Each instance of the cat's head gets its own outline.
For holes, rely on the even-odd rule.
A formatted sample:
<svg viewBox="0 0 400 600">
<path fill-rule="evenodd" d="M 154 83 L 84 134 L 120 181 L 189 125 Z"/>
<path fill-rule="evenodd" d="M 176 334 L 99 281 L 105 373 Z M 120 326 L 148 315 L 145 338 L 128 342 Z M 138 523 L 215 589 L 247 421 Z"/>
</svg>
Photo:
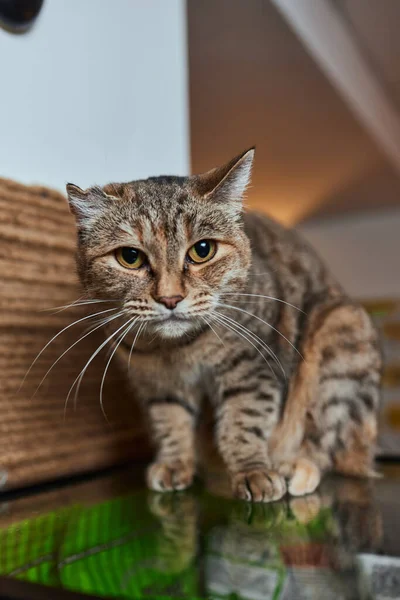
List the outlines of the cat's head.
<svg viewBox="0 0 400 600">
<path fill-rule="evenodd" d="M 223 166 L 201 175 L 186 177 L 158 177 L 126 183 L 114 184 L 82 190 L 73 184 L 67 184 L 69 204 L 76 218 L 78 233 L 77 261 L 80 278 L 88 296 L 92 298 L 115 300 L 128 317 L 137 317 L 148 322 L 147 330 L 166 338 L 178 337 L 203 326 L 224 294 L 237 291 L 242 288 L 247 277 L 251 257 L 249 241 L 243 230 L 242 203 L 244 192 L 249 182 L 254 153 L 254 149 L 250 149 Z"/>
</svg>

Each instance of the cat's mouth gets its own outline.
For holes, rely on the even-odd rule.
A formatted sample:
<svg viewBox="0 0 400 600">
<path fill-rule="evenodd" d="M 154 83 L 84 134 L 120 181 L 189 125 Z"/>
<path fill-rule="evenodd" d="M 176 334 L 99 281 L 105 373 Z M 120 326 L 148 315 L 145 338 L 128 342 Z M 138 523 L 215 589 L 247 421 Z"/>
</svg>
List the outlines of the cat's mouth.
<svg viewBox="0 0 400 600">
<path fill-rule="evenodd" d="M 186 322 L 186 323 L 191 321 L 194 319 L 189 315 L 185 315 L 181 313 L 176 313 L 171 311 L 171 313 L 169 314 L 163 315 L 154 319 L 153 320 L 154 323 L 159 324 L 171 323 L 178 322 L 183 323 L 181 322 Z"/>
<path fill-rule="evenodd" d="M 199 325 L 195 318 L 189 314 L 176 313 L 172 310 L 170 315 L 162 315 L 152 320 L 152 325 L 156 333 L 157 333 L 163 338 L 177 338 L 187 334 L 196 329 Z"/>
<path fill-rule="evenodd" d="M 186 322 L 190 320 L 190 317 L 184 315 L 176 314 L 172 313 L 170 316 L 166 317 L 166 319 L 165 320 L 174 322 L 179 322 L 186 321 Z"/>
<path fill-rule="evenodd" d="M 179 318 L 176 316 L 172 317 L 171 317 L 155 322 L 153 326 L 156 333 L 163 338 L 179 338 L 193 330 L 194 325 L 192 319 L 184 318 Z"/>
</svg>

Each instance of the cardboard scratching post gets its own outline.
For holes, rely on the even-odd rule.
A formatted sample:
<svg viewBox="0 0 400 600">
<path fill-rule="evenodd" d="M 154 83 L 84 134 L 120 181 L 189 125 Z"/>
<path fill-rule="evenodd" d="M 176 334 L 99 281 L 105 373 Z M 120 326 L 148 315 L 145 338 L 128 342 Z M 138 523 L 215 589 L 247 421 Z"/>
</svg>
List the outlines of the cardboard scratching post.
<svg viewBox="0 0 400 600">
<path fill-rule="evenodd" d="M 74 265 L 75 239 L 74 223 L 62 194 L 43 187 L 23 185 L 0 178 L 0 484 L 4 490 L 107 466 L 133 458 L 143 458 L 148 452 L 144 427 L 132 395 L 125 387 L 125 376 L 113 361 L 107 377 L 104 399 L 104 406 L 110 425 L 106 422 L 99 404 L 99 386 L 105 363 L 103 352 L 90 366 L 84 379 L 75 411 L 72 399 L 64 414 L 65 399 L 76 376 L 103 339 L 102 334 L 97 331 L 72 348 L 49 374 L 37 394 L 32 396 L 47 369 L 87 328 L 91 319 L 70 328 L 49 346 L 32 369 L 18 393 L 18 388 L 34 358 L 53 336 L 64 327 L 87 313 L 79 307 L 52 314 L 44 309 L 67 304 L 81 296 Z"/>
</svg>

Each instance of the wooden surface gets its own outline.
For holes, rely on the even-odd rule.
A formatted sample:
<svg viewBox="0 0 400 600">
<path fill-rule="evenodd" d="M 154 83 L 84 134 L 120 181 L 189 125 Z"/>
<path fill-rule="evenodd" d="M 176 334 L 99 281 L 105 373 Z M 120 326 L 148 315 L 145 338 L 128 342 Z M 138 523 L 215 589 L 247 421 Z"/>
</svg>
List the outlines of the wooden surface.
<svg viewBox="0 0 400 600">
<path fill-rule="evenodd" d="M 56 313 L 43 310 L 65 304 L 81 297 L 74 264 L 75 240 L 74 224 L 63 195 L 45 188 L 25 186 L 0 178 L 0 484 L 6 479 L 7 489 L 107 466 L 132 458 L 142 458 L 149 453 L 143 424 L 131 394 L 124 386 L 125 375 L 112 363 L 105 386 L 104 406 L 110 425 L 106 422 L 99 405 L 99 386 L 105 363 L 103 353 L 89 368 L 83 382 L 75 411 L 72 399 L 64 414 L 66 396 L 76 376 L 103 339 L 102 334 L 96 331 L 73 348 L 56 364 L 37 394 L 33 395 L 45 372 L 60 355 L 65 350 L 83 334 L 91 320 L 73 326 L 53 341 L 34 366 L 19 393 L 18 388 L 34 358 L 52 337 L 71 322 L 88 314 L 79 307 Z"/>
</svg>

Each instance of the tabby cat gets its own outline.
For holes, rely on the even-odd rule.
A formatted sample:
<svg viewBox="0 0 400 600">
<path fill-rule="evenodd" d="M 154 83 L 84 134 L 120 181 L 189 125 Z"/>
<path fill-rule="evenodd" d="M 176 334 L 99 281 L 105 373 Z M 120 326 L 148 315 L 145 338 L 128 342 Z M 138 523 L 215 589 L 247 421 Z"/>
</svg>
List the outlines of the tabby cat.
<svg viewBox="0 0 400 600">
<path fill-rule="evenodd" d="M 355 476 L 374 476 L 373 459 L 377 430 L 381 361 L 376 332 L 363 308 L 349 299 L 312 250 L 296 232 L 285 228 L 263 215 L 244 212 L 242 203 L 252 168 L 254 149 L 250 149 L 227 163 L 204 174 L 187 177 L 160 176 L 128 183 L 115 183 L 83 190 L 72 184 L 67 185 L 70 207 L 76 218 L 78 233 L 77 269 L 88 299 L 111 302 L 106 325 L 109 340 L 115 343 L 109 362 L 116 351 L 130 362 L 129 375 L 135 395 L 147 413 L 157 454 L 147 473 L 148 487 L 161 492 L 184 489 L 191 485 L 197 466 L 195 431 L 204 397 L 213 404 L 216 444 L 229 472 L 234 496 L 250 501 L 267 502 L 280 499 L 287 491 L 296 497 L 315 491 L 324 472 L 333 470 Z"/>
</svg>

